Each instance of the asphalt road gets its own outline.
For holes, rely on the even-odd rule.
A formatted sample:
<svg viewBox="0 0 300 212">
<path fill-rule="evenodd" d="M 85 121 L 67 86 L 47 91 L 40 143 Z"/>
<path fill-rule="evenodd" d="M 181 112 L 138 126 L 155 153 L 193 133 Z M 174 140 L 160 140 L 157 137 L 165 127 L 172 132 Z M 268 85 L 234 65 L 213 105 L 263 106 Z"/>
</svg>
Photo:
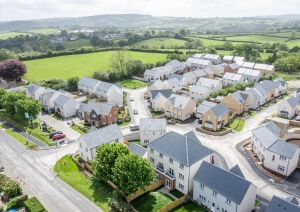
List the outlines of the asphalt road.
<svg viewBox="0 0 300 212">
<path fill-rule="evenodd" d="M 25 184 L 21 183 L 25 194 L 26 192 L 30 196 L 34 196 L 38 198 L 48 211 L 55 212 L 69 211 L 76 212 L 90 212 L 103 211 L 86 198 L 57 177 L 50 167 L 49 167 L 37 156 L 35 151 L 28 151 L 17 141 L 0 129 L 0 159 L 2 164 L 5 168 L 5 174 L 6 174 L 14 179 L 21 178 Z M 51 150 L 53 155 L 57 154 L 52 152 L 56 150 Z M 73 144 L 75 148 L 77 144 Z"/>
</svg>

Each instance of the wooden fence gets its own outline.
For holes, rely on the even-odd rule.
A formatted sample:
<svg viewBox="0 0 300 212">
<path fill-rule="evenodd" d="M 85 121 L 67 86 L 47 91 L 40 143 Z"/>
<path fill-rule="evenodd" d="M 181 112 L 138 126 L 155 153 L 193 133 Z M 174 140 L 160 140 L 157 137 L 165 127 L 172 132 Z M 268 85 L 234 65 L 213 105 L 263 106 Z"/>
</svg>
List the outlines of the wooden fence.
<svg viewBox="0 0 300 212">
<path fill-rule="evenodd" d="M 183 196 L 182 197 L 175 200 L 162 208 L 157 211 L 158 212 L 167 212 L 182 204 L 185 200 L 185 199 L 188 194 L 187 194 Z"/>
<path fill-rule="evenodd" d="M 93 174 L 94 172 L 94 170 L 92 169 L 91 165 L 87 164 L 89 163 L 84 162 L 84 166 L 87 170 Z"/>
</svg>

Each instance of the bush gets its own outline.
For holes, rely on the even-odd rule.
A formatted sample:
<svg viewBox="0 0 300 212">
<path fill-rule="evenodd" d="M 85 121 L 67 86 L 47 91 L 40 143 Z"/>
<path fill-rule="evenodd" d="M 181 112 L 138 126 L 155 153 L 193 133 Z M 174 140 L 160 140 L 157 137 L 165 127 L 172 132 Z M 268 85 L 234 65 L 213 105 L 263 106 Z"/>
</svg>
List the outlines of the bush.
<svg viewBox="0 0 300 212">
<path fill-rule="evenodd" d="M 17 182 L 13 180 L 9 180 L 7 184 L 4 186 L 3 190 L 6 196 L 7 195 L 9 197 L 15 197 L 21 194 L 22 194 L 22 189 L 19 182 Z"/>
<path fill-rule="evenodd" d="M 90 127 L 91 125 L 92 124 L 88 122 L 84 122 L 84 124 L 82 125 Z"/>
<path fill-rule="evenodd" d="M 18 197 L 17 197 L 9 202 L 7 205 L 7 206 L 6 210 L 15 209 L 24 205 L 24 201 L 28 199 L 28 195 L 26 194 Z"/>
<path fill-rule="evenodd" d="M 24 206 L 27 212 L 46 212 L 45 208 L 44 207 L 39 201 L 36 197 L 34 197 L 29 199 L 25 201 L 24 202 Z"/>
<path fill-rule="evenodd" d="M 123 124 L 125 122 L 123 120 L 119 120 L 118 119 L 117 124 Z"/>
<path fill-rule="evenodd" d="M 130 122 L 131 121 L 131 117 L 129 116 L 128 115 L 125 119 L 125 122 Z"/>
<path fill-rule="evenodd" d="M 133 212 L 133 210 L 129 204 L 125 201 L 119 193 L 118 191 L 114 191 L 113 193 L 113 197 L 109 199 L 108 204 L 111 208 L 113 212 Z"/>
</svg>

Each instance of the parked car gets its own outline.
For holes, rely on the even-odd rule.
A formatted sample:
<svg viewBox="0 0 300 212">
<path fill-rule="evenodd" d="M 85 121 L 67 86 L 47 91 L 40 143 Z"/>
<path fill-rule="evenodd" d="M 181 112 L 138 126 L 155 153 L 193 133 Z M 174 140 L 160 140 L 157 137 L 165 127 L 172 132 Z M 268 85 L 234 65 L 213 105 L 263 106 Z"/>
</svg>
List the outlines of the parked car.
<svg viewBox="0 0 300 212">
<path fill-rule="evenodd" d="M 56 134 L 51 138 L 54 140 L 58 140 L 66 137 L 66 135 L 64 134 Z"/>
<path fill-rule="evenodd" d="M 134 131 L 139 130 L 139 125 L 130 125 L 130 131 Z"/>
<path fill-rule="evenodd" d="M 136 116 L 138 114 L 138 110 L 137 109 L 133 109 L 133 112 Z"/>
<path fill-rule="evenodd" d="M 130 101 L 134 101 L 134 97 L 132 95 L 129 97 Z"/>
<path fill-rule="evenodd" d="M 297 116 L 296 119 L 296 121 L 300 121 L 300 116 Z"/>
<path fill-rule="evenodd" d="M 0 167 L 0 172 L 4 172 L 4 167 Z"/>
<path fill-rule="evenodd" d="M 59 134 L 63 134 L 63 132 L 61 131 L 54 131 L 50 133 L 49 136 L 50 140 L 54 135 Z"/>
</svg>

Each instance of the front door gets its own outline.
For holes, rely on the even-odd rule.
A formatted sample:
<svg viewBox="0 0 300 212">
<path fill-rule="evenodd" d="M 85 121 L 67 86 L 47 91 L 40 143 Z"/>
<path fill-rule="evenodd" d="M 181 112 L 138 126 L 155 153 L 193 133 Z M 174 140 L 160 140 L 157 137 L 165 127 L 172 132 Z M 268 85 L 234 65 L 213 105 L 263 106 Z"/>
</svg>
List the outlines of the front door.
<svg viewBox="0 0 300 212">
<path fill-rule="evenodd" d="M 171 184 L 170 180 L 166 179 L 166 187 L 170 189 L 171 185 Z"/>
</svg>

